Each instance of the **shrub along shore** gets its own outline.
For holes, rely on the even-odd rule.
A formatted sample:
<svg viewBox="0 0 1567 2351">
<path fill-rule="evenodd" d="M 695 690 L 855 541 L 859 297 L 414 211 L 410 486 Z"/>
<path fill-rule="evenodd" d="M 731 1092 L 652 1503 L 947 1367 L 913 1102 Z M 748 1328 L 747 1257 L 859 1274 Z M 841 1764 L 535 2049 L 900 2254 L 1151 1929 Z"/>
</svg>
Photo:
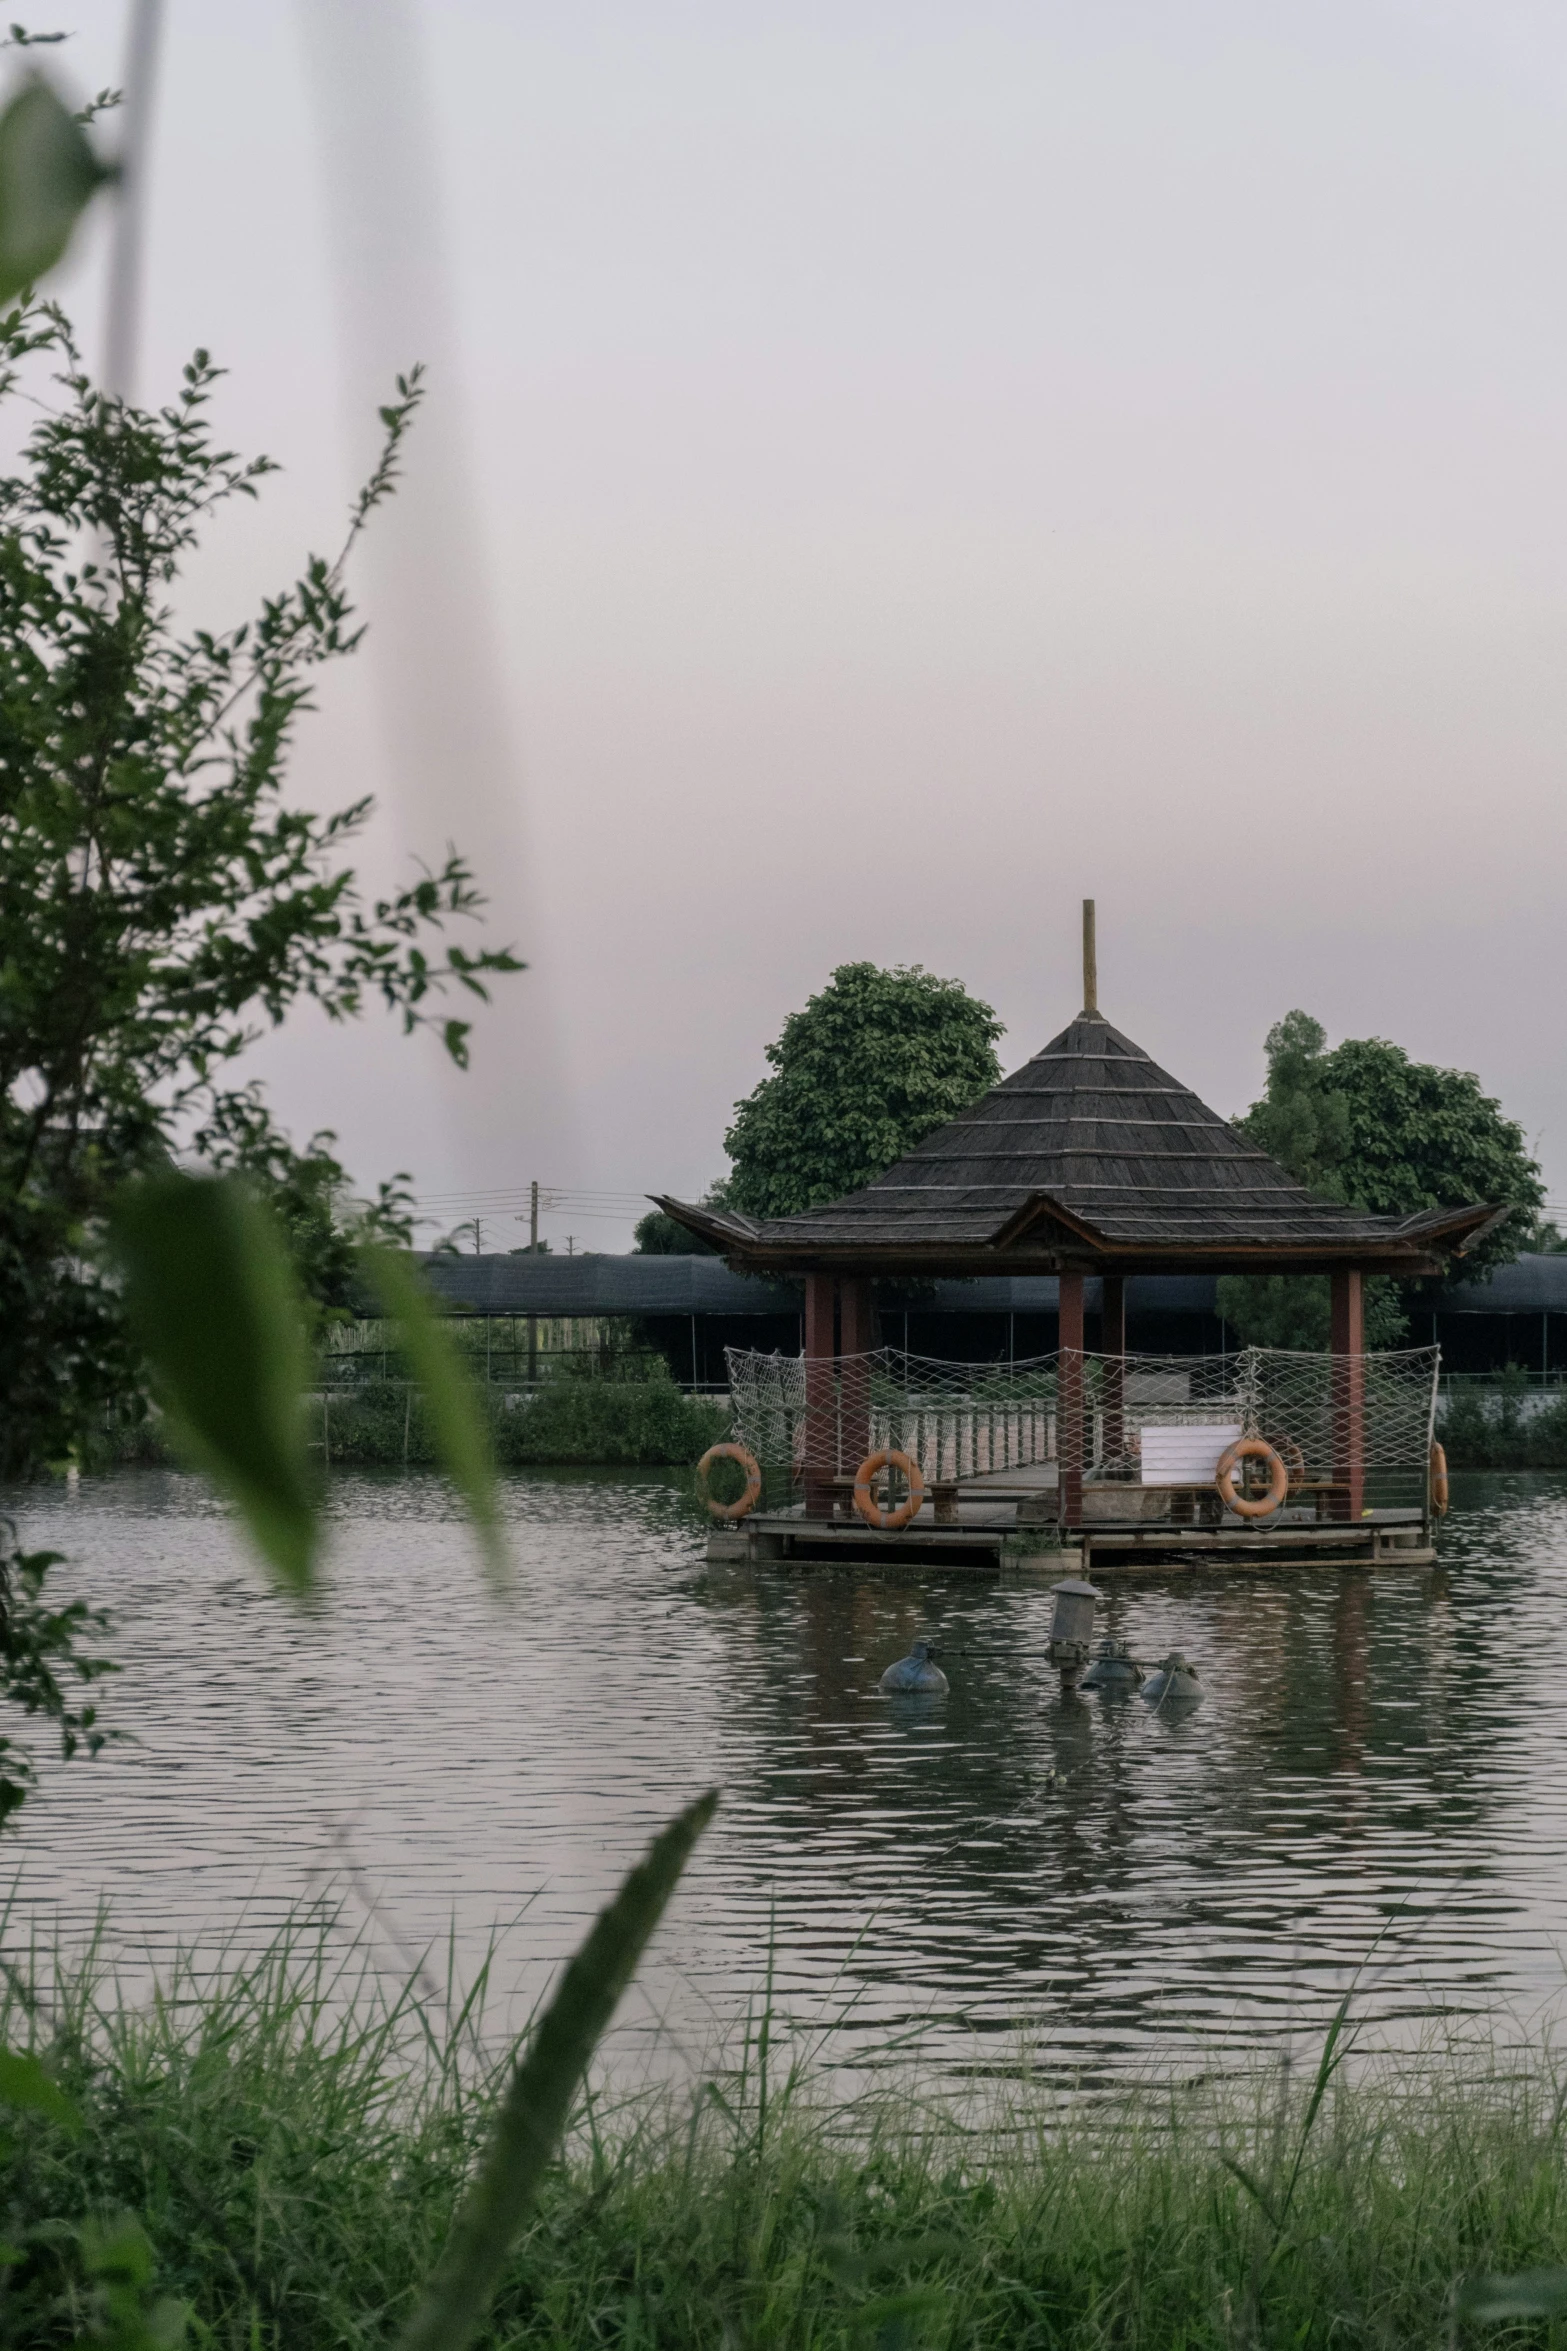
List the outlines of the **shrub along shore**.
<svg viewBox="0 0 1567 2351">
<path fill-rule="evenodd" d="M 531 1392 L 484 1385 L 494 1457 L 500 1466 L 689 1466 L 730 1431 L 727 1407 L 715 1399 L 689 1395 L 676 1384 L 659 1357 L 616 1363 L 606 1375 L 575 1370 L 549 1379 Z M 1443 1395 L 1436 1429 L 1454 1469 L 1567 1469 L 1567 1395 L 1541 1402 L 1525 1380 L 1504 1375 L 1493 1383 L 1473 1383 Z M 315 1449 L 342 1466 L 430 1468 L 437 1457 L 422 1396 L 402 1379 L 372 1379 L 319 1393 L 310 1406 Z M 107 1442 L 107 1457 L 117 1461 L 166 1462 L 169 1458 L 155 1418 L 119 1429 Z"/>
<path fill-rule="evenodd" d="M 1567 2261 L 1562 2082 L 1548 2053 L 1448 2052 L 1267 2075 L 1232 2089 L 1172 2084 L 1168 2072 L 1113 2094 L 1071 2101 L 1022 2081 L 998 2090 L 985 2123 L 946 2110 L 927 2079 L 843 2108 L 780 2069 L 754 2026 L 735 2063 L 684 2092 L 591 2102 L 518 2244 L 482 2343 L 498 2346 L 785 2346 L 1100 2347 L 1431 2345 L 1455 2339 L 1452 2293 L 1460 2273 L 1528 2270 Z M 82 2112 L 78 2138 L 40 2113 L 15 2114 L 0 2155 L 8 2258 L 0 2277 L 0 2341 L 30 2349 L 81 2339 L 105 2242 L 145 2233 L 148 2306 L 161 2294 L 190 2305 L 197 2341 L 233 2351 L 334 2351 L 386 2341 L 433 2262 L 492 2110 L 506 2050 L 483 2051 L 479 2012 L 336 1978 L 304 1937 L 223 1978 L 186 1966 L 155 2001 L 133 2007 L 85 1968 L 36 1998 L 14 1978 L 1 2003 L 10 2046 L 32 2046 Z"/>
<path fill-rule="evenodd" d="M 709 1446 L 728 1434 L 729 1414 L 725 1404 L 684 1393 L 658 1365 L 648 1377 L 614 1379 L 573 1376 L 551 1380 L 531 1393 L 483 1388 L 492 1452 L 498 1466 L 692 1466 Z M 438 1460 L 424 1397 L 408 1383 L 389 1379 L 321 1392 L 309 1404 L 313 1449 L 334 1466 L 431 1468 Z M 118 1429 L 105 1443 L 109 1460 L 163 1465 L 175 1458 L 165 1445 L 156 1417 Z"/>
<path fill-rule="evenodd" d="M 1548 1399 L 1531 1390 L 1523 1374 L 1503 1374 L 1493 1383 L 1468 1383 L 1443 1397 L 1436 1430 L 1453 1468 L 1512 1469 L 1567 1469 L 1567 1394 L 1552 1394 Z"/>
</svg>

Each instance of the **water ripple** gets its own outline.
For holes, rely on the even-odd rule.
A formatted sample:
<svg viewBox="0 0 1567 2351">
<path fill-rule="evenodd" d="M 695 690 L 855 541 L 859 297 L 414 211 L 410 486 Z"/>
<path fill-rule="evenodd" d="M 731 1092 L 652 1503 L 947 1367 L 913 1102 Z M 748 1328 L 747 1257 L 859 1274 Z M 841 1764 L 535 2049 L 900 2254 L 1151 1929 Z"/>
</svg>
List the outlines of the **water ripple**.
<svg viewBox="0 0 1567 2351">
<path fill-rule="evenodd" d="M 495 2023 L 519 2024 L 651 1829 L 706 1783 L 726 1796 L 619 2032 L 622 2047 L 701 2044 L 755 2000 L 769 1953 L 779 2008 L 848 2063 L 866 2064 L 916 2032 L 924 2059 L 962 2070 L 1018 2064 L 1087 2079 L 1158 2065 L 1224 2062 L 1321 2025 L 1358 1969 L 1358 2004 L 1391 2035 L 1433 2015 L 1535 2018 L 1559 1998 L 1567 1936 L 1567 1732 L 1558 1641 L 1567 1591 L 1567 1480 L 1460 1478 L 1436 1570 L 1180 1579 L 1114 1591 L 1109 1626 L 1145 1656 L 1177 1643 L 1201 1663 L 1207 1701 L 1179 1720 L 1130 1701 L 1061 1699 L 1046 1656 L 1048 1602 L 1038 1590 L 931 1577 L 918 1586 L 834 1572 L 712 1570 L 675 1483 L 656 1474 L 525 1476 L 507 1485 L 519 1591 L 504 1611 L 484 1595 L 467 1535 L 435 1480 L 339 1476 L 334 1484 L 327 1602 L 305 1617 L 266 1592 L 220 1509 L 194 1479 L 141 1472 L 20 1498 L 25 1537 L 68 1553 L 60 1583 L 112 1609 L 122 1672 L 105 1711 L 135 1738 L 90 1765 L 51 1770 L 19 1838 L 21 1917 L 83 1933 L 107 1894 L 119 1950 L 160 1962 L 178 1942 L 251 1948 L 303 1902 L 336 1904 L 396 1967 L 412 1949 L 452 1947 L 470 1972 L 500 1929 Z M 953 1680 L 947 1701 L 896 1707 L 876 1694 L 880 1666 L 935 1627 Z"/>
</svg>

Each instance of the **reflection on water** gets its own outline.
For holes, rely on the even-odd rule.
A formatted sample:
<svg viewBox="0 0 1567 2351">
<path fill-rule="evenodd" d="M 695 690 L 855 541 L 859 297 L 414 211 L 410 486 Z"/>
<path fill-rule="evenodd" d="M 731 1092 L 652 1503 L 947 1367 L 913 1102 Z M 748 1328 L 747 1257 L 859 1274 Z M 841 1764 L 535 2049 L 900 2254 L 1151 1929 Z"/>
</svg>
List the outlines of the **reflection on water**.
<svg viewBox="0 0 1567 2351">
<path fill-rule="evenodd" d="M 1433 2009 L 1531 2016 L 1558 1993 L 1567 1934 L 1566 1479 L 1459 1478 L 1437 1570 L 1314 1571 L 1111 1586 L 1105 1625 L 1146 1659 L 1178 1644 L 1199 1666 L 1208 1695 L 1197 1710 L 1156 1715 L 1137 1698 L 1061 1697 L 1046 1660 L 1046 1592 L 935 1576 L 915 1586 L 841 1569 L 709 1569 L 698 1526 L 672 1480 L 654 1474 L 526 1476 L 507 1488 L 519 1570 L 516 1602 L 499 1612 L 482 1590 L 467 1537 L 435 1480 L 339 1476 L 327 1604 L 305 1618 L 267 1594 L 224 1519 L 194 1480 L 135 1473 L 23 1499 L 23 1535 L 69 1553 L 60 1583 L 112 1608 L 122 1673 L 105 1707 L 139 1742 L 49 1775 L 20 1837 L 22 1915 L 83 1929 L 108 1893 L 118 1949 L 162 1953 L 181 1940 L 248 1948 L 302 1901 L 337 1902 L 357 1930 L 372 1892 L 382 1952 L 447 1941 L 470 1970 L 500 1925 L 501 2013 L 517 2023 L 651 1829 L 704 1784 L 721 1783 L 726 1799 L 648 1968 L 621 2045 L 703 2045 L 757 1992 L 771 1938 L 779 2004 L 846 2060 L 916 2041 L 927 2061 L 1086 2074 L 1230 2060 L 1326 2015 L 1369 1953 L 1359 2004 L 1394 2033 Z M 952 1686 L 945 1700 L 885 1700 L 875 1690 L 882 1667 L 934 1629 Z"/>
</svg>

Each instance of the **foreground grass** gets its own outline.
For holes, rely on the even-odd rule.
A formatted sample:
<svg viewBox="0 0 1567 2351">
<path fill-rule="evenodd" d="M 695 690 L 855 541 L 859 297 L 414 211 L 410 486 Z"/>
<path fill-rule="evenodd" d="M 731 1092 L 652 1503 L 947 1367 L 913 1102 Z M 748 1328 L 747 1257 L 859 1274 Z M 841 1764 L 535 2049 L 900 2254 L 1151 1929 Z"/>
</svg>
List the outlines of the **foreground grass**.
<svg viewBox="0 0 1567 2351">
<path fill-rule="evenodd" d="M 1508 2071 L 1470 2055 L 1293 2085 L 1281 2075 L 1242 2094 L 1155 2086 L 1071 2111 L 1021 2088 L 979 2129 L 902 2094 L 845 2115 L 822 2104 L 797 2080 L 769 2080 L 752 2041 L 737 2068 L 683 2095 L 585 2111 L 514 2258 L 485 2341 L 495 2345 L 1079 2346 L 1435 2345 L 1450 2338 L 1454 2276 L 1567 2261 L 1567 2192 L 1562 2157 L 1564 2088 L 1547 2053 Z M 307 1950 L 284 1943 L 258 1966 L 201 1984 L 187 1972 L 145 2007 L 118 2003 L 83 1970 L 36 2003 L 13 1978 L 5 2024 L 13 2048 L 31 2040 L 84 2110 L 79 2140 L 41 2116 L 17 2116 L 0 2159 L 4 2236 L 15 2255 L 0 2288 L 0 2340 L 9 2345 L 72 2343 L 92 2305 L 81 2227 L 135 2212 L 151 2243 L 158 2291 L 190 2305 L 194 2340 L 244 2351 L 371 2345 L 385 2340 L 431 2267 L 490 2112 L 505 2052 L 482 2055 L 474 2007 L 452 2021 L 413 1994 L 387 2003 L 367 1981 L 347 1990 Z"/>
</svg>

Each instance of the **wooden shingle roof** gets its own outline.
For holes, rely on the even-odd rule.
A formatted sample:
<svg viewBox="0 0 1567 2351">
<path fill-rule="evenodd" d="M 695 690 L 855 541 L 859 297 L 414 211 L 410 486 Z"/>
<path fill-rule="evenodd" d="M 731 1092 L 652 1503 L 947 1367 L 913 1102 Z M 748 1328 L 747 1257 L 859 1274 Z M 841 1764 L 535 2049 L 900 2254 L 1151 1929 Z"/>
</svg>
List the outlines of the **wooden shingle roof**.
<svg viewBox="0 0 1567 2351">
<path fill-rule="evenodd" d="M 1090 1269 L 1305 1271 L 1348 1265 L 1409 1275 L 1436 1272 L 1495 1218 L 1483 1203 L 1400 1218 L 1373 1214 L 1314 1196 L 1097 1013 L 1083 1013 L 1027 1063 L 868 1186 L 839 1200 L 786 1218 L 761 1221 L 665 1199 L 658 1204 L 746 1269 L 839 1268 L 961 1272 Z"/>
</svg>

